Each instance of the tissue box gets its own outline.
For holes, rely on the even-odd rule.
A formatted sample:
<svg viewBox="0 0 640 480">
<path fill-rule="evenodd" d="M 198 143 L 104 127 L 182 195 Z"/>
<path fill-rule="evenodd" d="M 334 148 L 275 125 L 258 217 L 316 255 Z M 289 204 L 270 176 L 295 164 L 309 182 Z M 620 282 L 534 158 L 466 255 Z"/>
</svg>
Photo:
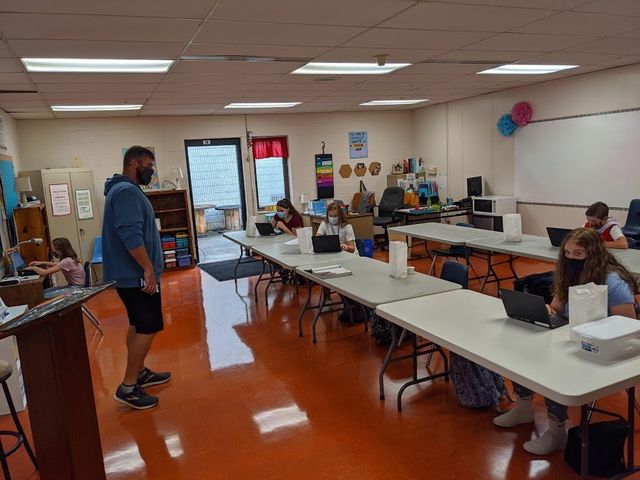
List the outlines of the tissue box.
<svg viewBox="0 0 640 480">
<path fill-rule="evenodd" d="M 601 320 L 589 322 L 575 327 L 571 330 L 577 335 L 578 348 L 584 353 L 590 356 L 605 360 L 613 360 L 620 357 L 623 357 L 635 350 L 640 350 L 640 321 L 622 316 L 611 316 Z"/>
</svg>

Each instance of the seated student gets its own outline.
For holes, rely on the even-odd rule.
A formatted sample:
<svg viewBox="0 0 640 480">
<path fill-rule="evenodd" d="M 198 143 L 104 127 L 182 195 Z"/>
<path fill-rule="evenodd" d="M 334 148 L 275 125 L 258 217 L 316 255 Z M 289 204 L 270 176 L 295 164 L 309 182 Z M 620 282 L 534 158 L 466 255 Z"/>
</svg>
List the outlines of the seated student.
<svg viewBox="0 0 640 480">
<path fill-rule="evenodd" d="M 277 210 L 276 214 L 271 221 L 272 226 L 288 234 L 295 235 L 297 229 L 303 227 L 302 217 L 289 200 L 285 198 L 277 202 L 276 206 Z"/>
<path fill-rule="evenodd" d="M 327 208 L 325 221 L 321 222 L 315 236 L 332 235 L 338 235 L 342 250 L 351 253 L 358 253 L 355 242 L 356 239 L 353 228 L 348 222 L 344 212 L 337 203 L 330 203 Z"/>
<path fill-rule="evenodd" d="M 42 276 L 47 276 L 61 271 L 70 286 L 84 286 L 86 277 L 83 266 L 68 239 L 63 237 L 53 239 L 51 251 L 54 257 L 60 259 L 58 262 L 31 262 L 28 268 Z"/>
<path fill-rule="evenodd" d="M 622 232 L 620 225 L 614 218 L 609 217 L 609 208 L 604 202 L 596 202 L 589 207 L 585 214 L 588 221 L 584 224 L 585 228 L 593 228 L 600 236 L 606 247 L 610 248 L 627 249 L 628 245 L 627 240 Z"/>
<path fill-rule="evenodd" d="M 608 286 L 608 309 L 610 315 L 618 315 L 636 318 L 634 295 L 638 293 L 638 284 L 633 275 L 617 261 L 613 255 L 607 251 L 597 233 L 593 229 L 579 228 L 567 235 L 562 244 L 554 275 L 553 299 L 549 309 L 551 313 L 558 312 L 568 313 L 568 292 L 570 286 L 586 284 L 590 282 Z M 523 448 L 532 454 L 545 455 L 565 448 L 567 438 L 565 423 L 567 416 L 567 407 L 546 399 L 546 404 L 549 421 L 549 428 L 542 436 L 524 443 Z M 494 424 L 501 427 L 510 427 L 535 421 L 532 403 L 533 392 L 520 385 L 513 383 L 517 398 L 515 408 L 493 419 Z"/>
</svg>

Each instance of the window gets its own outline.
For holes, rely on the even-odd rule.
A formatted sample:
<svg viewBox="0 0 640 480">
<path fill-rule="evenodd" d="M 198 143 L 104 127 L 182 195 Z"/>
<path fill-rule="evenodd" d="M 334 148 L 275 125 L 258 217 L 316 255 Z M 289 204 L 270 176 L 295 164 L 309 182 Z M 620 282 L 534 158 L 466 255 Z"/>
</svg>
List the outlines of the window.
<svg viewBox="0 0 640 480">
<path fill-rule="evenodd" d="M 263 210 L 267 206 L 276 204 L 280 199 L 289 197 L 289 193 L 287 159 L 288 155 L 287 145 L 287 141 L 285 137 L 271 137 L 269 138 L 259 138 L 253 139 L 252 148 L 254 159 L 257 199 L 257 206 L 259 210 Z"/>
</svg>

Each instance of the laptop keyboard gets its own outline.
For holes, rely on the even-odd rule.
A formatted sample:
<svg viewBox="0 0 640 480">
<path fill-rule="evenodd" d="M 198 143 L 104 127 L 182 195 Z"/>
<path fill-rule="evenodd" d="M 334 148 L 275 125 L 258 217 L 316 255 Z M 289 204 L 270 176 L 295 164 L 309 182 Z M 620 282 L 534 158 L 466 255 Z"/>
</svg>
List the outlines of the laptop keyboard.
<svg viewBox="0 0 640 480">
<path fill-rule="evenodd" d="M 557 327 L 562 326 L 568 323 L 568 319 L 566 316 L 557 314 L 553 314 L 549 316 L 549 324 L 553 327 Z"/>
</svg>

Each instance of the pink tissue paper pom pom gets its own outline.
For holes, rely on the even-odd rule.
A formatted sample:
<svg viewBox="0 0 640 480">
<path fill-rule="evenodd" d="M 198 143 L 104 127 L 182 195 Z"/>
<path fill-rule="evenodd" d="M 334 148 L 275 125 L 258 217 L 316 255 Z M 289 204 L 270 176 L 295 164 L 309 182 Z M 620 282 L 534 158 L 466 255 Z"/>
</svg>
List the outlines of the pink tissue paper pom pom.
<svg viewBox="0 0 640 480">
<path fill-rule="evenodd" d="M 513 106 L 511 114 L 513 121 L 519 126 L 523 126 L 527 125 L 530 121 L 532 116 L 532 109 L 531 105 L 527 102 L 518 102 Z"/>
</svg>

